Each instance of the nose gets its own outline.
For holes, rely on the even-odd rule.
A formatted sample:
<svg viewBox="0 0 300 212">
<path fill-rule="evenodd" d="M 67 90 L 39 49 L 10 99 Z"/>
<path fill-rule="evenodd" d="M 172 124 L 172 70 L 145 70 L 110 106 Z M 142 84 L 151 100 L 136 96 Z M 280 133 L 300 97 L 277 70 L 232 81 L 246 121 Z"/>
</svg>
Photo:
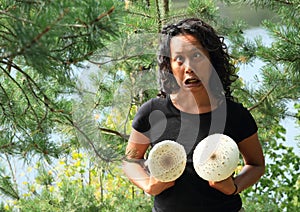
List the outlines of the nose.
<svg viewBox="0 0 300 212">
<path fill-rule="evenodd" d="M 185 60 L 184 63 L 184 72 L 186 73 L 190 73 L 194 72 L 192 68 L 189 60 Z"/>
</svg>

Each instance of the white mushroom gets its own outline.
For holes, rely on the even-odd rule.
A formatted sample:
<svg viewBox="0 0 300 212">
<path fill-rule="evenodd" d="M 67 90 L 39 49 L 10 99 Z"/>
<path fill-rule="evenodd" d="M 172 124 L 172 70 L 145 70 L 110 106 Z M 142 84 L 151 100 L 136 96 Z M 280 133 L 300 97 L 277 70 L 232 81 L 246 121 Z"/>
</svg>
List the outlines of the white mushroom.
<svg viewBox="0 0 300 212">
<path fill-rule="evenodd" d="M 204 179 L 210 181 L 221 181 L 229 177 L 233 173 L 237 166 L 239 161 L 239 150 L 237 145 L 233 139 L 226 135 L 222 134 L 214 134 L 207 137 L 200 142 L 196 147 L 193 153 L 193 164 L 194 168 L 199 176 Z"/>
<path fill-rule="evenodd" d="M 173 181 L 180 177 L 184 170 L 186 165 L 187 158 L 186 153 L 184 147 L 180 144 L 174 141 L 168 140 L 164 140 L 155 145 L 150 151 L 147 163 L 151 176 L 153 176 L 160 181 L 164 182 L 168 182 Z"/>
</svg>

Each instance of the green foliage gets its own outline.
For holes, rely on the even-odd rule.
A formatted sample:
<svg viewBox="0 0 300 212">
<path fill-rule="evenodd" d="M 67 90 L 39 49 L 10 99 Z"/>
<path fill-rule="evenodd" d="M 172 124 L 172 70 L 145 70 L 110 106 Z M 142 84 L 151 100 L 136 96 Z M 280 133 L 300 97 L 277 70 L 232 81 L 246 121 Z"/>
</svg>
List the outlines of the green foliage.
<svg viewBox="0 0 300 212">
<path fill-rule="evenodd" d="M 87 59 L 97 49 L 104 46 L 106 42 L 112 40 L 116 35 L 117 29 L 115 24 L 116 20 L 113 15 L 115 11 L 113 2 L 109 1 L 16 1 L 8 1 L 1 1 L 0 9 L 1 13 L 0 22 L 0 44 L 1 48 L 0 59 L 1 80 L 0 91 L 1 102 L 0 107 L 1 129 L 0 134 L 0 151 L 22 156 L 28 159 L 36 154 L 47 156 L 57 157 L 69 145 L 55 143 L 49 138 L 54 134 L 60 134 L 61 128 L 73 124 L 71 118 L 72 106 L 70 100 L 64 97 L 75 92 L 75 84 L 74 65 L 79 66 L 79 62 Z"/>
<path fill-rule="evenodd" d="M 249 198 L 243 198 L 243 206 L 246 212 L 247 211 L 253 211 L 272 212 L 278 212 L 283 210 L 278 209 L 278 205 L 276 203 L 269 200 L 268 194 L 256 194 Z"/>
<path fill-rule="evenodd" d="M 286 129 L 281 125 L 280 121 L 287 117 L 293 117 L 297 118 L 297 114 L 288 110 L 288 104 L 294 102 L 297 106 L 299 102 L 300 81 L 299 76 L 300 59 L 297 52 L 299 52 L 300 40 L 298 35 L 299 29 L 298 16 L 299 18 L 299 1 L 240 1 L 256 7 L 268 8 L 278 16 L 273 20 L 266 20 L 262 22 L 263 27 L 267 30 L 273 41 L 271 45 L 267 46 L 258 38 L 252 42 L 245 39 L 234 40 L 233 53 L 238 58 L 243 58 L 243 60 L 238 60 L 239 63 L 251 63 L 254 59 L 258 59 L 264 62 L 264 66 L 260 69 L 261 77 L 256 79 L 257 84 L 255 89 L 243 84 L 241 88 L 235 91 L 236 96 L 246 105 L 248 106 L 255 118 L 259 127 L 259 135 L 263 145 L 267 163 L 266 172 L 264 176 L 254 188 L 243 192 L 245 202 L 253 201 L 254 196 L 256 201 L 261 202 L 270 202 L 275 203 L 270 209 L 268 204 L 262 211 L 298 211 L 300 207 L 299 198 L 299 170 L 300 159 L 293 149 L 285 145 L 285 137 Z"/>
<path fill-rule="evenodd" d="M 20 198 L 18 193 L 15 187 L 15 184 L 14 184 L 9 176 L 5 176 L 1 174 L 0 177 L 1 177 L 0 180 L 0 189 L 1 193 L 6 194 L 4 195 L 13 199 L 18 199 Z"/>
<path fill-rule="evenodd" d="M 298 103 L 297 102 L 294 106 L 295 108 L 298 112 L 296 114 L 297 121 L 300 126 L 300 104 Z"/>
<path fill-rule="evenodd" d="M 26 211 L 151 211 L 152 199 L 134 186 L 123 176 L 119 163 L 123 156 L 133 118 L 140 105 L 157 94 L 158 89 L 156 59 L 158 33 L 163 25 L 175 19 L 194 16 L 202 18 L 214 26 L 228 41 L 234 64 L 238 67 L 249 64 L 258 59 L 264 62 L 260 78 L 256 78 L 257 85 L 246 85 L 241 78 L 234 85 L 234 94 L 251 112 L 255 118 L 259 127 L 259 134 L 267 161 L 266 174 L 257 184 L 241 193 L 246 211 L 296 211 L 300 208 L 299 197 L 299 156 L 289 147 L 285 145 L 286 129 L 280 124 L 284 117 L 293 117 L 300 124 L 299 79 L 299 0 L 279 1 L 258 1 L 254 0 L 222 1 L 231 4 L 247 4 L 255 8 L 264 8 L 272 10 L 276 15 L 275 19 L 263 21 L 262 25 L 273 38 L 272 46 L 266 46 L 259 37 L 251 41 L 245 38 L 243 32 L 247 26 L 243 21 L 230 22 L 219 15 L 218 1 L 191 0 L 185 8 L 181 5 L 175 9 L 175 1 L 149 0 L 125 1 L 130 3 L 125 5 L 123 1 L 96 0 L 80 1 L 55 0 L 51 1 L 23 1 L 1 0 L 0 10 L 0 158 L 7 160 L 7 164 L 1 164 L 0 192 L 9 200 L 0 206 L 1 211 L 21 210 Z M 14 156 L 23 159 L 29 163 L 32 157 L 36 160 L 46 159 L 46 163 L 37 163 L 35 169 L 38 173 L 32 182 L 23 182 L 26 188 L 21 190 L 22 185 L 18 185 L 10 162 Z M 287 106 L 290 102 L 294 103 L 296 112 L 289 111 Z M 71 149 L 80 149 L 88 153 L 83 155 Z M 167 10 L 166 2 L 170 3 Z"/>
<path fill-rule="evenodd" d="M 210 23 L 217 22 L 217 18 L 218 8 L 215 1 L 207 0 L 202 1 L 196 0 L 193 0 L 189 1 L 189 6 L 187 10 L 189 15 L 192 16 L 200 17 L 206 21 Z"/>
<path fill-rule="evenodd" d="M 58 211 L 104 211 L 134 211 L 145 212 L 151 210 L 151 198 L 140 191 L 135 189 L 126 178 L 122 177 L 121 171 L 119 166 L 115 164 L 105 169 L 100 168 L 92 164 L 90 160 L 86 157 L 88 153 L 80 153 L 73 151 L 70 158 L 58 160 L 52 168 L 47 171 L 42 163 L 38 163 L 35 168 L 39 173 L 33 182 L 23 182 L 27 187 L 23 197 L 16 201 L 9 202 L 2 206 L 3 211 L 13 211 L 16 209 L 23 211 L 47 211 L 51 212 Z"/>
</svg>

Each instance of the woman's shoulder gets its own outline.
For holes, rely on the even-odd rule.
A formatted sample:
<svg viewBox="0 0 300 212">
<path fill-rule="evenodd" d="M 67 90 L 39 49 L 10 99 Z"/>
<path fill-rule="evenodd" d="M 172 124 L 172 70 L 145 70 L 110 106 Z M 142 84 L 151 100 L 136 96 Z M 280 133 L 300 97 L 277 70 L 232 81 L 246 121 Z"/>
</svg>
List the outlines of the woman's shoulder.
<svg viewBox="0 0 300 212">
<path fill-rule="evenodd" d="M 226 102 L 228 109 L 237 110 L 247 110 L 247 109 L 243 104 L 243 103 L 233 100 L 229 99 L 227 99 Z"/>
<path fill-rule="evenodd" d="M 168 99 L 163 97 L 153 97 L 155 98 L 151 98 L 145 102 L 141 105 L 140 110 L 146 111 L 150 112 L 154 110 L 161 109 L 161 108 L 166 106 L 168 103 Z"/>
<path fill-rule="evenodd" d="M 153 108 L 153 106 L 157 106 L 163 104 L 167 104 L 168 102 L 168 97 L 154 97 L 152 98 L 151 98 L 142 104 L 143 105 L 150 106 L 150 104 Z"/>
</svg>

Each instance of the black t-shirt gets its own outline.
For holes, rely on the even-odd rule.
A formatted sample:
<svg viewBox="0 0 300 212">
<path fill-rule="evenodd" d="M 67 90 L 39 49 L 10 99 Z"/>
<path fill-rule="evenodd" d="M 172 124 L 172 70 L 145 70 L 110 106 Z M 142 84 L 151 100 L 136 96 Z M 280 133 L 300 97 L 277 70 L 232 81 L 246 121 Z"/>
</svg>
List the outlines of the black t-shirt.
<svg viewBox="0 0 300 212">
<path fill-rule="evenodd" d="M 218 108 L 210 112 L 202 114 L 192 114 L 183 112 L 179 110 L 173 105 L 169 96 L 166 98 L 160 98 L 152 99 L 142 105 L 134 119 L 132 125 L 135 130 L 142 133 L 150 139 L 152 146 L 163 140 L 173 140 L 183 145 L 186 151 L 188 160 L 185 170 L 181 176 L 176 180 L 175 185 L 155 197 L 153 211 L 158 212 L 197 212 L 201 211 L 208 212 L 217 212 L 238 211 L 242 205 L 241 199 L 239 195 L 230 196 L 210 187 L 207 181 L 198 176 L 193 167 L 192 158 L 193 151 L 198 143 L 207 136 L 216 133 L 222 133 L 231 137 L 237 143 L 254 134 L 257 130 L 257 125 L 248 110 L 238 103 L 228 100 L 219 105 Z"/>
</svg>

